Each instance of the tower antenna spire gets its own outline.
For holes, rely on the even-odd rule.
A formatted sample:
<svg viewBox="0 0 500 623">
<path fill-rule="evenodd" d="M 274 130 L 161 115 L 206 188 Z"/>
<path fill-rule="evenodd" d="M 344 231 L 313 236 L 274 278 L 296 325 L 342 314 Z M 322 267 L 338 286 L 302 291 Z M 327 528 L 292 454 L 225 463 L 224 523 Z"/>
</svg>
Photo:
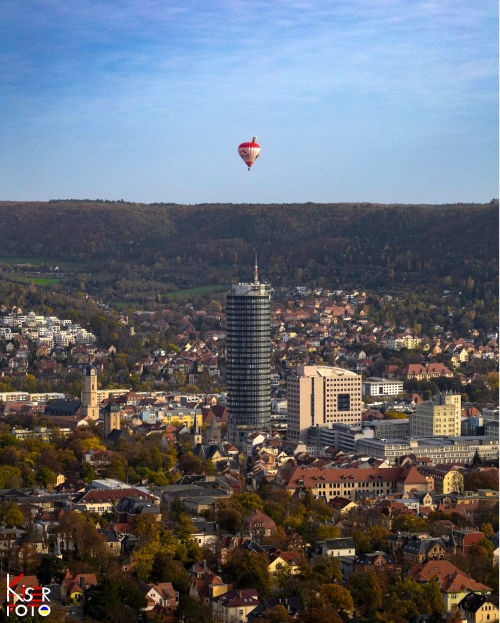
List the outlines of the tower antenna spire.
<svg viewBox="0 0 500 623">
<path fill-rule="evenodd" d="M 255 247 L 254 250 L 255 261 L 254 268 L 254 282 L 255 284 L 259 283 L 258 276 L 258 268 L 257 255 L 257 251 Z"/>
</svg>

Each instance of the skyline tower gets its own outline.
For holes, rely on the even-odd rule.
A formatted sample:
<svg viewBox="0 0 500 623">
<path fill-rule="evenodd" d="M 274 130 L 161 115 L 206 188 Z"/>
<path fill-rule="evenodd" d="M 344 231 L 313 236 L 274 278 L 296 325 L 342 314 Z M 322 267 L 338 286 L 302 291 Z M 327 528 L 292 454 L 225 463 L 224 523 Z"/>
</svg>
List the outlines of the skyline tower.
<svg viewBox="0 0 500 623">
<path fill-rule="evenodd" d="M 239 283 L 233 285 L 227 297 L 226 311 L 227 315 L 227 378 L 229 423 L 231 428 L 243 426 L 259 429 L 268 427 L 270 423 L 271 403 L 271 391 L 270 375 L 271 369 L 270 314 L 270 285 L 259 282 L 258 273 L 257 256 L 255 256 L 254 279 L 253 283 Z"/>
</svg>

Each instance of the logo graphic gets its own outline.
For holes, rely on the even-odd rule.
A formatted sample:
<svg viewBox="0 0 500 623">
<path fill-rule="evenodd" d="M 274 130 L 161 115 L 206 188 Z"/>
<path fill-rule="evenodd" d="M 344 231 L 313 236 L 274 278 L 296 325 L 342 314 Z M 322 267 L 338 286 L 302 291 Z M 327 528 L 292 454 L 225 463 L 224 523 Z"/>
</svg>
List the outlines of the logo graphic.
<svg viewBox="0 0 500 623">
<path fill-rule="evenodd" d="M 18 616 L 22 617 L 28 614 L 33 615 L 37 613 L 44 618 L 49 615 L 51 611 L 50 607 L 47 602 L 49 602 L 50 588 L 41 586 L 33 587 L 18 583 L 25 574 L 21 574 L 12 580 L 10 574 L 7 574 L 6 585 L 7 583 L 7 616 L 10 616 L 12 611 Z"/>
</svg>

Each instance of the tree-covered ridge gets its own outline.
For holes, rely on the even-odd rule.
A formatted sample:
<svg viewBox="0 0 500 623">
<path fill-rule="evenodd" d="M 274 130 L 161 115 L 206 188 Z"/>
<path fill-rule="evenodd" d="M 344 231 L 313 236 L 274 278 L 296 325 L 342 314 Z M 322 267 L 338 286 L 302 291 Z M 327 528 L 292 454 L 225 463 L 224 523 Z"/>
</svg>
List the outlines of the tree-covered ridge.
<svg viewBox="0 0 500 623">
<path fill-rule="evenodd" d="M 210 283 L 227 283 L 233 279 L 247 277 L 253 260 L 253 248 L 257 249 L 266 278 L 275 284 L 313 282 L 331 287 L 357 284 L 362 287 L 425 284 L 442 286 L 445 278 L 458 287 L 465 286 L 468 279 L 474 280 L 480 290 L 477 294 L 496 288 L 498 269 L 498 203 L 437 205 L 316 204 L 256 205 L 205 204 L 192 206 L 68 200 L 48 202 L 0 202 L 0 241 L 4 254 L 43 257 L 58 261 L 95 262 L 110 271 L 122 274 L 127 270 L 151 280 L 168 281 L 180 287 Z"/>
</svg>

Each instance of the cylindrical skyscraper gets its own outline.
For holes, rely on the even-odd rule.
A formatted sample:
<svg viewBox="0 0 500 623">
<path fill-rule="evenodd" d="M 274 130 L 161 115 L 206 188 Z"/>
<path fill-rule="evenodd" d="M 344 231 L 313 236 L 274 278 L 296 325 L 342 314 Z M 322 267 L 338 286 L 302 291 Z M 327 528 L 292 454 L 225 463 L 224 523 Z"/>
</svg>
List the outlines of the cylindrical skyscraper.
<svg viewBox="0 0 500 623">
<path fill-rule="evenodd" d="M 227 298 L 227 378 L 228 412 L 230 427 L 247 426 L 256 429 L 267 428 L 270 423 L 271 402 L 270 391 L 271 350 L 270 333 L 270 285 L 259 283 L 256 263 L 253 283 L 240 283 L 233 286 Z"/>
</svg>

